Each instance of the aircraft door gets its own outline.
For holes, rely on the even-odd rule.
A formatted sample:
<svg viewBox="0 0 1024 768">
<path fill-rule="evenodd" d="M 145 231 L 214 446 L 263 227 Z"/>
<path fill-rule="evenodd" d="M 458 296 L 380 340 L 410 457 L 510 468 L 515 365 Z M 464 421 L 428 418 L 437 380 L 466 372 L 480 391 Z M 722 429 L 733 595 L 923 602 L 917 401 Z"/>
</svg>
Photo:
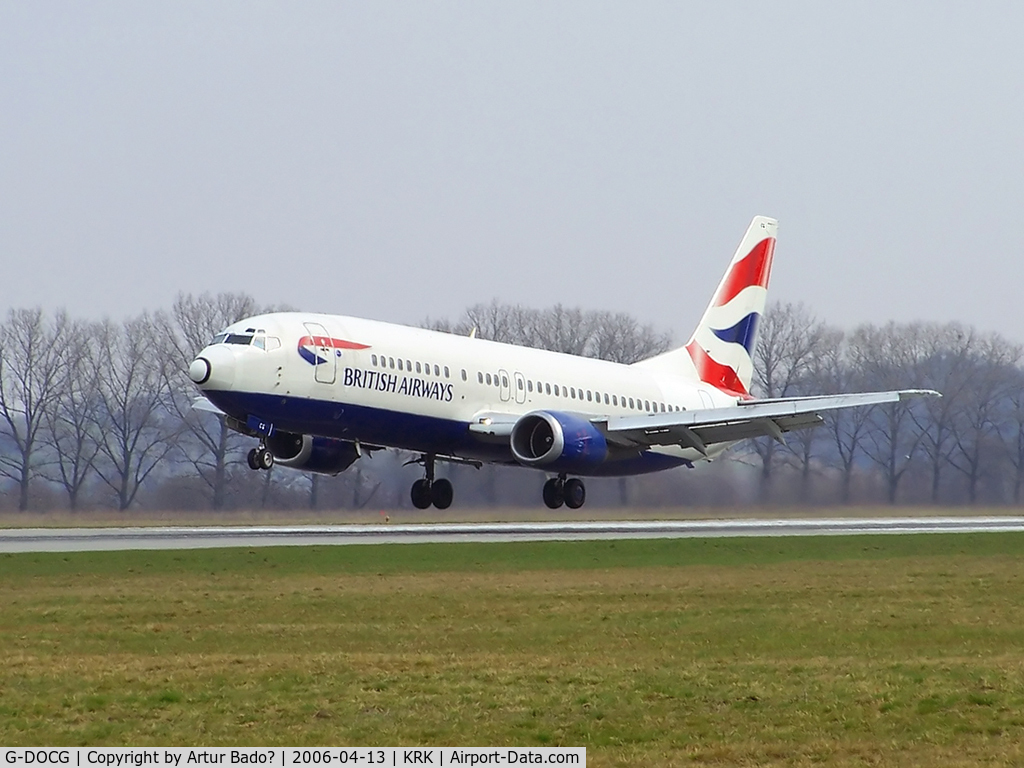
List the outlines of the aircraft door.
<svg viewBox="0 0 1024 768">
<path fill-rule="evenodd" d="M 337 374 L 337 358 L 332 339 L 322 324 L 307 321 L 304 325 L 310 335 L 305 340 L 303 346 L 312 353 L 307 359 L 314 365 L 315 379 L 319 383 L 331 384 L 335 382 Z"/>
<path fill-rule="evenodd" d="M 514 375 L 514 391 L 516 403 L 521 404 L 526 403 L 526 385 L 524 375 L 517 371 Z"/>
<path fill-rule="evenodd" d="M 508 402 L 511 398 L 511 384 L 508 372 L 502 368 L 498 374 L 500 378 L 499 385 L 499 390 L 500 400 L 503 402 Z"/>
</svg>

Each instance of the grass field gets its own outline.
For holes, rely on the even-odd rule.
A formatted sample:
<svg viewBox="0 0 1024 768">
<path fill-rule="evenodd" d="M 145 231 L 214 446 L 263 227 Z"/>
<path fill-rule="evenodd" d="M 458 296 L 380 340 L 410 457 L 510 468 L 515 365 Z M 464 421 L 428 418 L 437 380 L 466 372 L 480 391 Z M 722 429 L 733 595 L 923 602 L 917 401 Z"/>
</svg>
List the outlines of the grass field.
<svg viewBox="0 0 1024 768">
<path fill-rule="evenodd" d="M 586 745 L 590 765 L 1011 765 L 1024 763 L 1024 534 L 951 535 L 370 546 L 0 556 L 0 745 Z"/>
</svg>

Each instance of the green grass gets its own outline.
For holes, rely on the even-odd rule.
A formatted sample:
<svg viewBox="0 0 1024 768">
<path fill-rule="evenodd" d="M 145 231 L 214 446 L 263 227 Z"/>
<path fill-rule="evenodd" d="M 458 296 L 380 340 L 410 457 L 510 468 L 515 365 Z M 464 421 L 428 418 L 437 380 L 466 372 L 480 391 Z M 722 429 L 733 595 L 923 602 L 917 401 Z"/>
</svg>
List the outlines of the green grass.
<svg viewBox="0 0 1024 768">
<path fill-rule="evenodd" d="M 0 555 L 0 744 L 211 745 L 587 745 L 590 765 L 931 765 L 1020 764 L 1024 754 L 1024 534 L 939 535 L 320 547 L 149 552 Z"/>
</svg>

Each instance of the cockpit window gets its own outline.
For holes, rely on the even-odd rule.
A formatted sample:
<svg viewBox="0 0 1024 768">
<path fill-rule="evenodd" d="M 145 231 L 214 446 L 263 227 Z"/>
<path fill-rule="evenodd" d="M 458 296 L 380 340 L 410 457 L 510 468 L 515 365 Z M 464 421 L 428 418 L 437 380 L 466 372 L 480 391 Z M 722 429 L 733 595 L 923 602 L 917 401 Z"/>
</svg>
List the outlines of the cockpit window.
<svg viewBox="0 0 1024 768">
<path fill-rule="evenodd" d="M 218 334 L 213 337 L 213 339 L 209 342 L 208 347 L 216 344 L 223 343 L 227 337 L 227 334 Z"/>
<path fill-rule="evenodd" d="M 252 342 L 253 336 L 249 334 L 227 334 L 224 342 L 228 344 L 248 345 Z"/>
</svg>

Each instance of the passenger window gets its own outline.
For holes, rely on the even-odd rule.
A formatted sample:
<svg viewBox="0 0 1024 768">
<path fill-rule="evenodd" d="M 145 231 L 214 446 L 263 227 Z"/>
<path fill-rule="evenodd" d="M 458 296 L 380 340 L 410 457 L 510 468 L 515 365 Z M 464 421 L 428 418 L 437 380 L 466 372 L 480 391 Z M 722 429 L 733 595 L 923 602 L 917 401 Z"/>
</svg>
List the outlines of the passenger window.
<svg viewBox="0 0 1024 768">
<path fill-rule="evenodd" d="M 551 395 L 551 388 L 550 384 L 545 384 L 545 392 L 547 395 Z"/>
<path fill-rule="evenodd" d="M 372 354 L 371 357 L 372 365 L 376 367 L 378 363 L 378 359 L 376 354 Z"/>
<path fill-rule="evenodd" d="M 634 403 L 633 398 L 629 398 L 629 406 L 631 409 L 634 408 Z"/>
<path fill-rule="evenodd" d="M 650 412 L 650 406 L 649 402 L 645 400 L 644 403 L 644 410 L 648 412 Z"/>
<path fill-rule="evenodd" d="M 533 383 L 531 379 L 529 382 L 528 380 L 528 392 L 532 393 L 534 389 Z"/>
<path fill-rule="evenodd" d="M 421 373 L 421 365 L 419 361 L 417 361 L 415 365 L 416 372 L 417 374 Z"/>
<path fill-rule="evenodd" d="M 482 372 L 478 372 L 478 382 L 481 384 L 485 383 L 484 382 L 484 377 Z"/>
<path fill-rule="evenodd" d="M 450 374 L 448 366 L 444 366 L 444 376 L 446 379 L 450 377 Z"/>
<path fill-rule="evenodd" d="M 665 412 L 666 412 L 665 404 L 661 402 L 660 407 L 660 412 L 664 413 Z"/>
<path fill-rule="evenodd" d="M 487 385 L 491 385 L 492 383 L 492 378 L 490 373 L 486 373 L 486 381 Z"/>
<path fill-rule="evenodd" d="M 555 384 L 554 387 L 554 394 L 555 396 L 559 396 L 559 385 Z"/>
<path fill-rule="evenodd" d="M 406 360 L 406 370 L 410 372 L 411 373 L 413 369 L 411 362 L 408 360 Z"/>
<path fill-rule="evenodd" d="M 517 387 L 520 391 L 524 389 L 524 383 L 522 379 L 520 378 L 521 379 L 517 379 Z"/>
<path fill-rule="evenodd" d="M 389 358 L 390 369 L 394 369 L 396 367 L 394 358 Z"/>
<path fill-rule="evenodd" d="M 440 376 L 440 373 L 439 366 L 435 364 L 433 367 L 435 376 Z"/>
<path fill-rule="evenodd" d="M 496 386 L 500 386 L 500 378 L 498 374 L 494 374 L 493 379 L 493 384 Z"/>
<path fill-rule="evenodd" d="M 572 399 L 576 399 L 576 391 L 574 387 L 570 387 L 570 395 Z"/>
<path fill-rule="evenodd" d="M 612 397 L 612 403 L 613 407 L 618 405 L 617 396 L 613 394 Z"/>
<path fill-rule="evenodd" d="M 502 375 L 501 380 L 501 386 L 505 387 L 509 386 L 507 377 L 504 375 Z"/>
<path fill-rule="evenodd" d="M 589 390 L 588 389 L 586 393 L 587 395 L 587 400 L 588 402 L 592 401 L 592 392 Z"/>
<path fill-rule="evenodd" d="M 605 405 L 609 405 L 609 397 L 607 393 L 605 393 L 604 396 L 604 403 Z"/>
<path fill-rule="evenodd" d="M 463 368 L 461 371 L 461 376 L 463 381 L 467 381 L 468 379 L 467 371 Z"/>
<path fill-rule="evenodd" d="M 398 359 L 398 370 L 401 371 L 403 370 L 403 363 L 402 359 Z"/>
</svg>

